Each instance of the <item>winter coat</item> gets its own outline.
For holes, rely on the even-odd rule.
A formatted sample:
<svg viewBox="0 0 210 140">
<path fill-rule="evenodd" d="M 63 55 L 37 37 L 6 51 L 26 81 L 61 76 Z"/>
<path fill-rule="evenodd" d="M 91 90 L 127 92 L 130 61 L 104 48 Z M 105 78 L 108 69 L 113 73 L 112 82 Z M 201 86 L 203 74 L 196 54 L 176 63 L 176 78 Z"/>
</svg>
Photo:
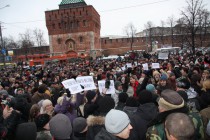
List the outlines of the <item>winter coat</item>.
<svg viewBox="0 0 210 140">
<path fill-rule="evenodd" d="M 118 102 L 118 104 L 115 108 L 115 109 L 123 111 L 124 106 L 125 108 L 125 104 L 126 103 Z"/>
<path fill-rule="evenodd" d="M 45 130 L 37 132 L 37 136 L 36 140 L 52 140 L 52 136 L 50 132 L 51 131 Z"/>
<path fill-rule="evenodd" d="M 146 138 L 147 127 L 148 123 L 152 120 L 157 116 L 158 110 L 155 104 L 153 103 L 145 103 L 147 104 L 140 105 L 137 109 L 135 113 L 131 114 L 128 115 L 131 121 L 131 124 L 133 128 L 131 131 L 130 138 L 128 139 L 133 140 L 145 140 Z"/>
<path fill-rule="evenodd" d="M 166 140 L 167 138 L 165 132 L 164 124 L 165 120 L 169 114 L 177 112 L 179 112 L 187 114 L 193 121 L 195 128 L 195 139 L 198 140 L 203 140 L 204 138 L 204 128 L 202 120 L 200 114 L 199 114 L 195 112 L 189 112 L 188 108 L 185 106 L 182 108 L 171 110 L 164 112 L 159 113 L 157 117 L 150 123 L 149 124 L 148 126 L 152 126 L 148 128 L 147 133 L 146 135 L 147 139 L 157 139 Z"/>
<path fill-rule="evenodd" d="M 210 90 L 206 90 L 208 91 L 202 93 L 200 97 L 197 97 L 198 100 L 200 105 L 201 109 L 203 109 L 209 106 L 210 104 Z"/>
<path fill-rule="evenodd" d="M 134 107 L 126 106 L 123 108 L 123 110 L 126 114 L 131 115 L 135 114 L 135 112 L 136 112 L 138 107 Z"/>
<path fill-rule="evenodd" d="M 73 103 L 69 101 L 66 100 L 66 95 L 63 99 L 63 101 L 62 105 L 58 104 L 56 105 L 54 109 L 55 113 L 60 113 L 65 114 L 70 120 L 72 124 L 73 122 L 73 121 L 77 116 L 77 112 L 75 108 L 75 103 Z M 69 108 L 71 105 L 71 111 L 70 113 Z"/>
<path fill-rule="evenodd" d="M 105 128 L 104 124 L 105 122 L 105 117 L 101 116 L 94 116 L 90 115 L 87 119 L 88 128 L 86 140 L 93 140 L 96 135 L 97 135 L 99 131 L 101 131 L 102 128 Z"/>
<path fill-rule="evenodd" d="M 120 139 L 112 134 L 111 134 L 108 132 L 103 128 L 102 128 L 100 132 L 95 136 L 94 140 L 120 140 Z"/>
</svg>

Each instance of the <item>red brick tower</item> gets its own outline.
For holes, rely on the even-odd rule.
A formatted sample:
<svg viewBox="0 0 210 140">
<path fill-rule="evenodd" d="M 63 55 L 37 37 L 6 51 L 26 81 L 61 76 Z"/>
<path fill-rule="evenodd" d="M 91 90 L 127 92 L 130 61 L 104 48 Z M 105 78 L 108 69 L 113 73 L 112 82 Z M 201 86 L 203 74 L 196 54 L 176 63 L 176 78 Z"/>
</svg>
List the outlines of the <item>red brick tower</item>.
<svg viewBox="0 0 210 140">
<path fill-rule="evenodd" d="M 100 16 L 93 6 L 89 5 L 86 4 L 84 0 L 62 0 L 62 1 L 59 6 L 59 9 L 55 10 L 47 11 L 45 13 L 46 21 L 46 25 L 48 30 L 50 47 L 50 53 L 64 54 L 70 51 L 74 51 L 79 54 L 77 55 L 84 54 L 88 54 L 95 58 L 96 54 L 97 56 L 98 50 L 101 50 L 100 41 L 100 30 L 101 26 L 100 21 Z"/>
</svg>

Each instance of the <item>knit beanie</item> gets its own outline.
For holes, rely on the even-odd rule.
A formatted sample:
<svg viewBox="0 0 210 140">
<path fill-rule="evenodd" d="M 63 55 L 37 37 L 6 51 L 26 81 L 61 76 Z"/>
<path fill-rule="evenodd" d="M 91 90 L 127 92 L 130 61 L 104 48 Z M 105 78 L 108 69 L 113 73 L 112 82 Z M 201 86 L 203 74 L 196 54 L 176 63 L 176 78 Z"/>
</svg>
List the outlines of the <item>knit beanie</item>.
<svg viewBox="0 0 210 140">
<path fill-rule="evenodd" d="M 73 131 L 77 133 L 81 133 L 83 131 L 85 131 L 83 130 L 87 127 L 87 123 L 85 118 L 79 117 L 77 119 L 76 117 L 73 121 Z"/>
<path fill-rule="evenodd" d="M 108 132 L 112 134 L 118 134 L 124 130 L 130 123 L 130 120 L 128 116 L 125 112 L 118 110 L 113 109 L 111 110 L 107 113 L 107 114 L 105 118 L 105 127 Z"/>
<path fill-rule="evenodd" d="M 28 122 L 26 123 L 22 123 L 17 126 L 16 133 L 16 139 L 14 140 L 36 140 L 37 133 L 37 129 L 35 123 L 33 122 Z"/>
<path fill-rule="evenodd" d="M 140 104 L 150 103 L 154 101 L 153 100 L 152 93 L 151 92 L 147 90 L 144 90 L 139 93 L 141 94 L 138 94 L 138 100 Z"/>
<path fill-rule="evenodd" d="M 182 97 L 175 91 L 167 89 L 165 90 L 161 93 L 161 97 L 159 98 L 158 105 L 162 107 L 167 111 L 180 108 L 184 107 L 184 101 Z"/>
<path fill-rule="evenodd" d="M 149 84 L 146 86 L 146 90 L 152 92 L 152 94 L 155 90 L 155 86 L 153 84 Z"/>
<path fill-rule="evenodd" d="M 160 78 L 160 80 L 165 80 L 165 82 L 168 78 L 166 74 L 162 74 Z"/>
<path fill-rule="evenodd" d="M 89 103 L 90 103 L 92 99 L 96 96 L 96 92 L 92 90 L 88 90 L 90 91 L 87 91 L 86 96 L 87 99 Z"/>
<path fill-rule="evenodd" d="M 114 85 L 116 90 L 117 90 L 120 85 L 121 85 L 123 84 L 119 81 L 115 81 Z"/>
<path fill-rule="evenodd" d="M 99 100 L 98 104 L 99 108 L 98 106 L 98 111 L 103 114 L 107 114 L 109 111 L 115 107 L 115 103 L 113 98 L 109 96 L 105 96 L 103 97 Z"/>
<path fill-rule="evenodd" d="M 35 121 L 37 128 L 43 128 L 50 120 L 50 116 L 47 114 L 41 114 L 35 118 Z"/>
<path fill-rule="evenodd" d="M 70 136 L 72 132 L 72 128 L 71 123 L 69 119 L 66 115 L 62 114 L 58 114 L 52 118 L 49 123 L 50 128 L 50 132 L 53 137 L 57 139 L 70 139 Z"/>
</svg>

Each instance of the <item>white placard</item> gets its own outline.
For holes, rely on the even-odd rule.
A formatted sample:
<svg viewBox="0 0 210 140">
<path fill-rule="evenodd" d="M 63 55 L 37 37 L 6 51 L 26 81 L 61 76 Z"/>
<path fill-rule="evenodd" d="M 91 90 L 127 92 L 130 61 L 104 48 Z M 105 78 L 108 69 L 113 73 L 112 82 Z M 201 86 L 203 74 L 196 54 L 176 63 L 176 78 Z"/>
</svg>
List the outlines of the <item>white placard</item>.
<svg viewBox="0 0 210 140">
<path fill-rule="evenodd" d="M 152 63 L 152 67 L 153 69 L 160 68 L 160 67 L 159 63 Z"/>
<path fill-rule="evenodd" d="M 146 64 L 142 64 L 144 70 L 149 70 L 148 67 L 148 63 L 144 63 Z"/>
<path fill-rule="evenodd" d="M 96 89 L 96 87 L 92 76 L 80 76 L 82 77 L 77 77 L 76 80 L 76 82 L 83 86 L 84 86 L 84 90 L 91 90 Z"/>
<path fill-rule="evenodd" d="M 124 71 L 126 69 L 124 65 L 123 67 L 120 68 Z"/>
<path fill-rule="evenodd" d="M 164 53 L 160 52 L 159 54 L 158 52 L 158 59 L 164 59 L 162 60 L 168 59 L 168 53 Z"/>
<path fill-rule="evenodd" d="M 110 84 L 109 88 L 106 92 L 106 94 L 115 94 L 115 92 L 114 81 L 112 80 L 110 80 Z M 101 94 L 103 90 L 104 92 L 105 86 L 105 80 L 100 80 L 99 82 L 98 80 L 98 85 L 99 91 Z"/>
<path fill-rule="evenodd" d="M 83 91 L 83 89 L 82 89 L 80 84 L 75 81 L 77 80 L 73 79 L 69 79 L 62 82 L 62 83 L 65 88 L 70 90 L 71 94 L 75 94 Z"/>
<path fill-rule="evenodd" d="M 138 66 L 138 62 L 134 62 L 135 66 Z"/>
<path fill-rule="evenodd" d="M 130 63 L 126 63 L 127 68 L 132 68 L 132 64 Z"/>
</svg>

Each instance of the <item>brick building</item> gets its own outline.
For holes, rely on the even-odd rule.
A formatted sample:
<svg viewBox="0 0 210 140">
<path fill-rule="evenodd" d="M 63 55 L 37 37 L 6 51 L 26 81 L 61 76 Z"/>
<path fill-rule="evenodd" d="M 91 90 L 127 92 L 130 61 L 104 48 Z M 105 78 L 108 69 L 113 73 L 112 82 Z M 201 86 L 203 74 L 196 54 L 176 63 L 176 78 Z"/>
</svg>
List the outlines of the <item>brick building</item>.
<svg viewBox="0 0 210 140">
<path fill-rule="evenodd" d="M 77 53 L 79 55 L 83 55 L 85 54 L 93 56 L 100 55 L 101 50 L 100 41 L 100 31 L 101 25 L 100 20 L 100 16 L 93 6 L 89 5 L 86 4 L 84 0 L 62 0 L 62 1 L 59 6 L 59 9 L 55 10 L 47 11 L 45 13 L 46 21 L 46 25 L 48 30 L 49 38 L 50 49 L 50 53 L 62 54 L 66 53 L 73 52 Z"/>
</svg>

